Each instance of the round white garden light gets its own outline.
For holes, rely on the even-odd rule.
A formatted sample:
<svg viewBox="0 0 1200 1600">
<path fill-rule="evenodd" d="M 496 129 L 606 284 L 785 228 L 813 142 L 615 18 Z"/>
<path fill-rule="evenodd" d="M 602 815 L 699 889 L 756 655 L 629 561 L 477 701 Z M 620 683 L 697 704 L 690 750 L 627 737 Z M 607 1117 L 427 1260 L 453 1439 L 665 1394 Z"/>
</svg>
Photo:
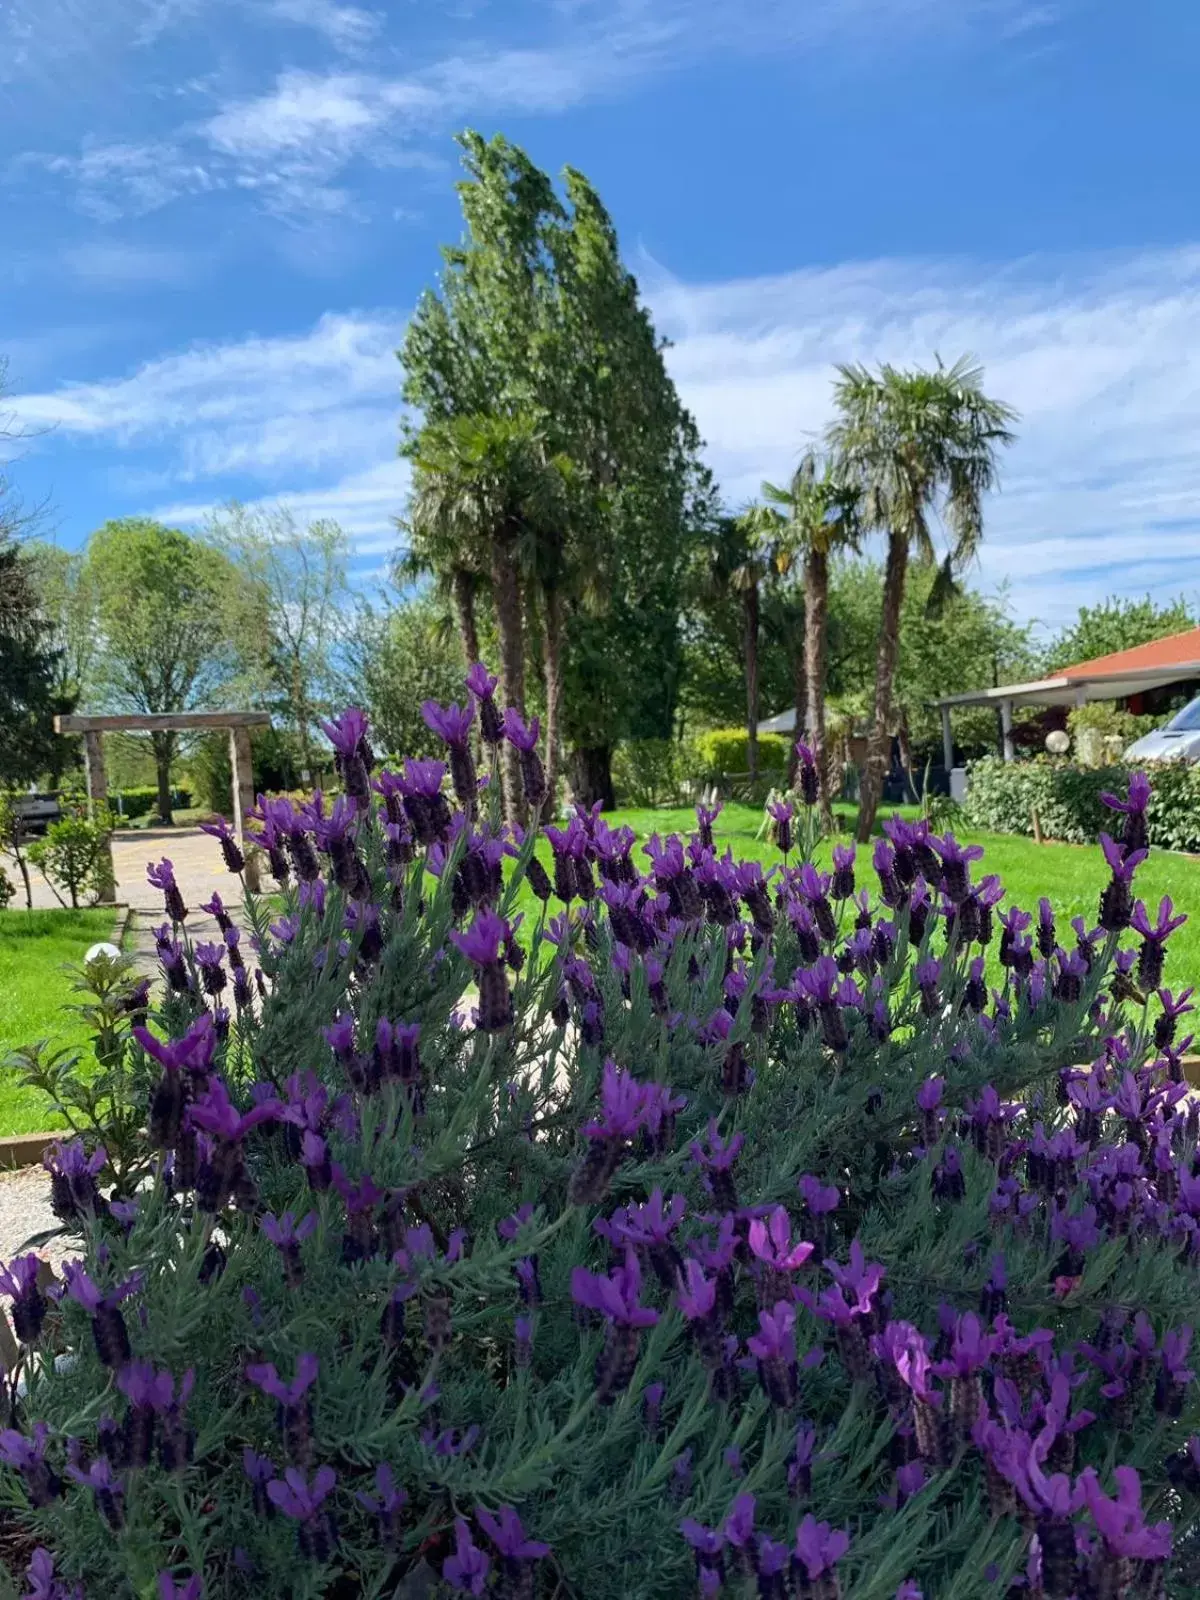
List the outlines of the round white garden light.
<svg viewBox="0 0 1200 1600">
<path fill-rule="evenodd" d="M 121 953 L 120 948 L 110 942 L 98 942 L 87 950 L 85 957 L 85 965 L 89 965 L 95 960 L 102 958 L 112 961 L 119 960 Z"/>
<path fill-rule="evenodd" d="M 1053 755 L 1065 755 L 1070 747 L 1070 738 L 1067 732 L 1063 730 L 1054 730 L 1046 734 L 1045 745 L 1048 752 Z"/>
</svg>

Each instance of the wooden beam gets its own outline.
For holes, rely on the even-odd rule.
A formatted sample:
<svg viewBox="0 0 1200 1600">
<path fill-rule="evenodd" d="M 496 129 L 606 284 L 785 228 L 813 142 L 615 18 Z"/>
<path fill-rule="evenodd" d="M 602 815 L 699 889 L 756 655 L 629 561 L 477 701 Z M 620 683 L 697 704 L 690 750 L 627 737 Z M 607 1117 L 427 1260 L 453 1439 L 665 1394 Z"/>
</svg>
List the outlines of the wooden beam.
<svg viewBox="0 0 1200 1600">
<path fill-rule="evenodd" d="M 269 713 L 257 711 L 215 711 L 159 714 L 99 715 L 61 715 L 55 717 L 55 732 L 72 733 L 187 731 L 201 729 L 242 729 L 270 724 Z"/>
</svg>

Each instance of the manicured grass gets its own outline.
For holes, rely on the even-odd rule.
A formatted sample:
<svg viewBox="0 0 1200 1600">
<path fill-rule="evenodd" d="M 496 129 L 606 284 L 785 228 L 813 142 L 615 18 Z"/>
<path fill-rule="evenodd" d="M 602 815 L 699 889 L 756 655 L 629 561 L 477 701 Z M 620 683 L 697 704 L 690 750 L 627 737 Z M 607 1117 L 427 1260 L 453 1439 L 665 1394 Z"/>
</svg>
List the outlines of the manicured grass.
<svg viewBox="0 0 1200 1600">
<path fill-rule="evenodd" d="M 54 1044 L 87 1045 L 87 1032 L 82 1022 L 65 1008 L 74 1000 L 66 967 L 79 964 L 91 945 L 111 937 L 115 915 L 111 908 L 81 910 L 7 910 L 0 913 L 0 1064 L 13 1049 L 47 1039 Z M 38 1092 L 18 1086 L 11 1073 L 0 1071 L 0 1136 L 63 1126 Z"/>
<path fill-rule="evenodd" d="M 1035 914 L 1039 898 L 1045 895 L 1054 905 L 1062 943 L 1073 944 L 1070 920 L 1080 914 L 1094 927 L 1100 891 L 1109 876 L 1098 846 L 1045 843 L 1006 834 L 962 835 L 984 846 L 985 856 L 972 869 L 975 880 L 988 871 L 998 874 L 1007 892 L 1000 909 L 1014 903 Z M 1154 915 L 1161 897 L 1168 894 L 1191 918 L 1169 941 L 1165 982 L 1169 987 L 1200 986 L 1200 859 L 1154 850 L 1135 878 L 1135 891 Z M 755 858 L 770 866 L 780 860 L 778 851 L 760 831 L 763 812 L 755 807 L 731 803 L 724 809 L 713 832 L 719 852 L 729 846 L 737 859 Z M 605 818 L 611 825 L 628 824 L 642 841 L 653 834 L 690 833 L 696 824 L 692 810 L 624 810 Z M 869 847 L 858 849 L 858 885 L 877 890 Z M 541 907 L 524 885 L 518 905 L 528 921 L 536 921 Z M 818 864 L 829 865 L 832 844 L 827 841 L 818 850 Z M 913 807 L 888 808 L 880 818 L 898 810 L 906 816 L 916 815 Z M 551 860 L 549 847 L 542 843 L 538 853 L 548 865 Z M 989 949 L 989 968 L 995 968 L 996 940 Z M 847 809 L 843 817 L 848 836 L 851 814 Z M 562 909 L 554 901 L 551 911 Z"/>
</svg>

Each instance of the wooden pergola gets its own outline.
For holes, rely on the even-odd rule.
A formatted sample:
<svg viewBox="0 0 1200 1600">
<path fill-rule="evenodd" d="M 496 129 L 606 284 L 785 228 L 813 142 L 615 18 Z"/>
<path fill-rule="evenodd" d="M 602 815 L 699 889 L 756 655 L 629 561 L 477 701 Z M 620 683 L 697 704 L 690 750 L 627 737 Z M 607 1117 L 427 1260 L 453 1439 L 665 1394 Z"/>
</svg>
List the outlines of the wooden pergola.
<svg viewBox="0 0 1200 1600">
<path fill-rule="evenodd" d="M 64 734 L 78 734 L 83 737 L 89 809 L 93 812 L 107 803 L 108 788 L 102 735 L 109 732 L 193 732 L 201 730 L 228 730 L 232 773 L 233 828 L 245 849 L 245 819 L 255 802 L 250 729 L 270 725 L 269 714 L 258 711 L 217 711 L 155 714 L 63 715 L 55 717 L 55 731 Z M 256 874 L 248 858 L 247 876 L 251 889 L 256 888 Z"/>
</svg>

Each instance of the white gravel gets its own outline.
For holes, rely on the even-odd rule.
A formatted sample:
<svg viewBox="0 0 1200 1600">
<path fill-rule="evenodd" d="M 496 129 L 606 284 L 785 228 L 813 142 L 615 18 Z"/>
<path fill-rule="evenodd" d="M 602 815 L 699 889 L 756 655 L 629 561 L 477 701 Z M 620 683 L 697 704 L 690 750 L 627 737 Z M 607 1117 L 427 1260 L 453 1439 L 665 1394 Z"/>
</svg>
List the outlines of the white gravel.
<svg viewBox="0 0 1200 1600">
<path fill-rule="evenodd" d="M 60 1225 L 51 1208 L 49 1175 L 41 1165 L 0 1173 L 0 1263 L 6 1263 L 19 1253 L 31 1236 L 47 1231 Z M 57 1274 L 64 1259 L 79 1252 L 63 1237 L 58 1237 L 34 1248 L 49 1261 Z"/>
</svg>

